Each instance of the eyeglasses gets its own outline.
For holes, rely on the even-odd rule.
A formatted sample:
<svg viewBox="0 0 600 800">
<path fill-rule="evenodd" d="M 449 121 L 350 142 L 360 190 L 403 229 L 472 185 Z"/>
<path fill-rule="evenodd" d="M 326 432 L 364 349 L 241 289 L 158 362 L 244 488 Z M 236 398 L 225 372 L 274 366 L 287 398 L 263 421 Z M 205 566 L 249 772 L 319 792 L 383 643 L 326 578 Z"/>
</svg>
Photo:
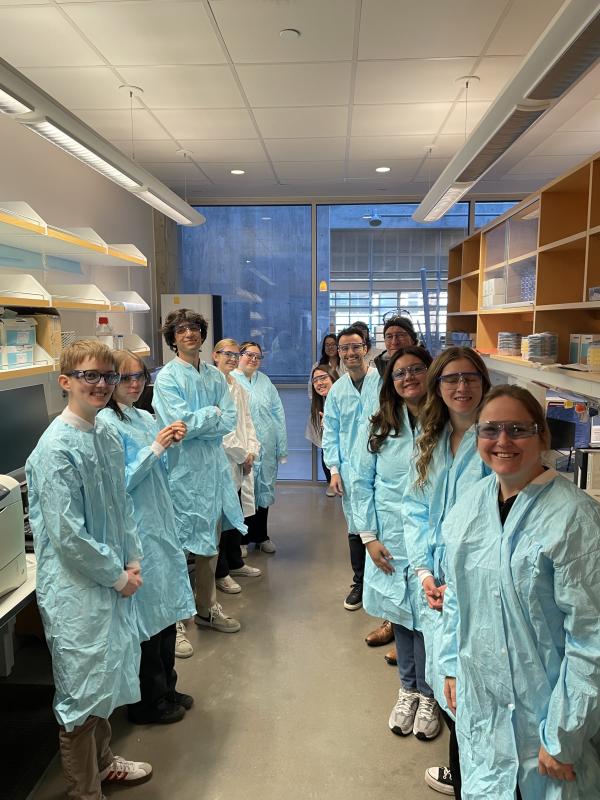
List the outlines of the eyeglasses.
<svg viewBox="0 0 600 800">
<path fill-rule="evenodd" d="M 224 356 L 229 359 L 232 359 L 238 361 L 240 357 L 240 353 L 237 353 L 221 349 L 216 351 L 218 353 Z"/>
<path fill-rule="evenodd" d="M 89 384 L 98 384 L 102 379 L 107 385 L 111 385 L 113 386 L 119 384 L 122 376 L 117 372 L 112 371 L 106 372 L 102 372 L 95 370 L 75 370 L 65 374 L 78 379 L 82 379 Z"/>
<path fill-rule="evenodd" d="M 409 376 L 415 376 L 420 375 L 427 372 L 427 367 L 424 365 L 412 365 L 405 368 L 400 368 L 392 372 L 392 378 L 394 381 L 399 380 L 401 381 L 406 379 Z"/>
<path fill-rule="evenodd" d="M 505 422 L 488 421 L 475 424 L 478 438 L 489 440 L 497 440 L 500 435 L 503 430 L 511 440 L 518 439 L 529 438 L 537 435 L 539 431 L 539 427 L 537 423 L 530 423 L 514 421 Z"/>
<path fill-rule="evenodd" d="M 383 337 L 385 341 L 400 341 L 408 339 L 412 341 L 412 338 L 409 333 L 405 332 L 399 333 L 386 333 Z"/>
<path fill-rule="evenodd" d="M 120 382 L 125 383 L 134 382 L 132 381 L 142 382 L 146 382 L 146 376 L 143 371 L 140 371 L 127 374 L 121 374 L 120 378 Z"/>
<path fill-rule="evenodd" d="M 243 351 L 239 354 L 246 357 L 250 361 L 257 361 L 259 362 L 263 360 L 264 356 L 261 354 L 248 351 Z"/>
<path fill-rule="evenodd" d="M 180 335 L 188 331 L 194 333 L 200 332 L 200 326 L 196 323 L 189 322 L 187 323 L 181 323 L 176 326 L 174 330 L 176 335 Z"/>
<path fill-rule="evenodd" d="M 468 386 L 473 386 L 482 382 L 482 375 L 478 372 L 459 372 L 455 373 L 451 373 L 439 376 L 438 382 L 452 386 L 456 386 L 462 381 Z"/>
<path fill-rule="evenodd" d="M 344 345 L 338 346 L 338 351 L 343 354 L 350 353 L 358 353 L 362 351 L 366 346 L 365 344 L 348 344 Z"/>
<path fill-rule="evenodd" d="M 330 376 L 328 375 L 319 375 L 321 376 L 317 376 L 313 377 L 311 381 L 313 385 L 319 383 L 327 382 L 332 380 Z"/>
</svg>

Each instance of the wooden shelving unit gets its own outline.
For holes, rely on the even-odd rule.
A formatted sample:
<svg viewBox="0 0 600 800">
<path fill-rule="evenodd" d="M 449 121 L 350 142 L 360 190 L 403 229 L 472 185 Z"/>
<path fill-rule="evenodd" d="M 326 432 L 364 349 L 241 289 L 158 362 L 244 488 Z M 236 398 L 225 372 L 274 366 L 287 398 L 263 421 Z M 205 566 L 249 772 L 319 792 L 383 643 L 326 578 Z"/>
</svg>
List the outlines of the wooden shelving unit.
<svg viewBox="0 0 600 800">
<path fill-rule="evenodd" d="M 569 337 L 571 333 L 600 333 L 600 302 L 589 301 L 589 289 L 600 286 L 600 153 L 530 196 L 477 233 L 452 248 L 449 253 L 448 331 L 468 331 L 474 336 L 476 347 L 485 353 L 496 353 L 498 332 L 513 331 L 524 335 L 551 330 L 559 335 L 559 362 L 568 363 Z M 494 284 L 500 291 L 492 297 L 489 291 L 484 296 L 484 282 L 494 278 L 502 278 Z M 513 358 L 511 363 L 519 363 L 529 369 L 529 362 Z M 595 380 L 586 375 L 587 386 L 595 385 Z"/>
</svg>

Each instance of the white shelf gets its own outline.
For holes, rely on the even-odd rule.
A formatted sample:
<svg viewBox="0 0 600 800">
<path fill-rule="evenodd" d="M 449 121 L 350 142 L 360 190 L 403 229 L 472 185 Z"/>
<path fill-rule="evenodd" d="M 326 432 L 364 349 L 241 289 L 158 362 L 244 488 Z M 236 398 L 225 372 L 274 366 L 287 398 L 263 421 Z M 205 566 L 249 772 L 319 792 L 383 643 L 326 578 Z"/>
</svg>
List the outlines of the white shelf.
<svg viewBox="0 0 600 800">
<path fill-rule="evenodd" d="M 105 293 L 111 304 L 111 312 L 147 312 L 151 309 L 146 302 L 137 292 L 131 291 L 110 291 Z"/>
<path fill-rule="evenodd" d="M 52 299 L 50 294 L 32 275 L 20 273 L 16 274 L 0 272 L 0 305 L 24 307 L 32 307 L 47 308 L 52 306 Z"/>
<path fill-rule="evenodd" d="M 600 373 L 579 372 L 562 369 L 558 365 L 547 366 L 535 364 L 516 357 L 489 356 L 482 355 L 489 370 L 538 384 L 550 389 L 567 392 L 579 396 L 600 400 Z"/>
<path fill-rule="evenodd" d="M 125 334 L 124 339 L 124 347 L 137 355 L 142 356 L 140 357 L 150 356 L 151 352 L 150 346 L 136 334 Z"/>
<path fill-rule="evenodd" d="M 53 306 L 58 309 L 73 310 L 100 311 L 110 311 L 111 303 L 107 296 L 94 284 L 52 284 L 47 287 L 51 294 Z"/>
<path fill-rule="evenodd" d="M 57 366 L 55 360 L 42 348 L 36 343 L 34 346 L 33 361 L 33 365 L 29 366 L 19 366 L 11 368 L 0 368 L 0 381 L 13 379 L 51 372 L 56 370 Z"/>
</svg>

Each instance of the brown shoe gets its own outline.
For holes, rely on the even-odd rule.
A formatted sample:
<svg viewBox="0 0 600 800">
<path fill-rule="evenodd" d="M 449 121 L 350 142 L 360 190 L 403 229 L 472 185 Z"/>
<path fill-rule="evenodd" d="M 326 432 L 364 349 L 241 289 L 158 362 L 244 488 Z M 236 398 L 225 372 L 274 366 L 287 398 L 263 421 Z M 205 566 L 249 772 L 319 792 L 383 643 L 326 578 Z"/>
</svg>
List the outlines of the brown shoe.
<svg viewBox="0 0 600 800">
<path fill-rule="evenodd" d="M 373 647 L 389 644 L 394 638 L 393 628 L 391 622 L 384 620 L 380 626 L 370 633 L 369 633 L 365 639 L 366 645 Z"/>
<path fill-rule="evenodd" d="M 397 655 L 396 648 L 395 646 L 387 652 L 384 657 L 385 661 L 390 665 L 395 667 L 397 664 Z"/>
</svg>

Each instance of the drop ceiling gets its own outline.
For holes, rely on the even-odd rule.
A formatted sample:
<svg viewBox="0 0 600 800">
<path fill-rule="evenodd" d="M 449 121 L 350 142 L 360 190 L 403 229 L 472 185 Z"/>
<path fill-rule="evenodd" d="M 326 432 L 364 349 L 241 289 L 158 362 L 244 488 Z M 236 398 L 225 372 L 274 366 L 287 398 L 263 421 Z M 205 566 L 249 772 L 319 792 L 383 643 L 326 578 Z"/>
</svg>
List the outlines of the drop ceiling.
<svg viewBox="0 0 600 800">
<path fill-rule="evenodd" d="M 4 58 L 85 122 L 181 195 L 192 201 L 239 198 L 390 196 L 420 199 L 460 147 L 560 7 L 559 0 L 243 0 L 0 0 L 0 51 Z M 600 148 L 600 67 L 542 126 L 535 126 L 477 186 L 475 192 L 508 196 L 529 192 Z M 118 87 L 123 84 L 139 85 L 144 93 L 132 99 Z M 282 38 L 279 31 L 290 28 L 300 31 L 300 38 Z M 477 74 L 466 95 L 460 76 Z M 375 173 L 376 166 L 390 166 L 386 176 Z M 246 174 L 234 177 L 230 169 L 243 169 Z"/>
</svg>

